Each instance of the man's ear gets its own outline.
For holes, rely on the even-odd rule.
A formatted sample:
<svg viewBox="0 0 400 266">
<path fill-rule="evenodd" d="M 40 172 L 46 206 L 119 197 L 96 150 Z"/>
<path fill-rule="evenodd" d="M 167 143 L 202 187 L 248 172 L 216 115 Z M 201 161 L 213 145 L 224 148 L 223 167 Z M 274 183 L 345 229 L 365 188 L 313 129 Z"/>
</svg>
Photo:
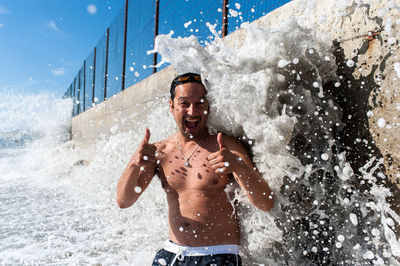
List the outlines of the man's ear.
<svg viewBox="0 0 400 266">
<path fill-rule="evenodd" d="M 174 107 L 173 102 L 174 101 L 170 99 L 169 101 L 170 107 L 171 112 L 172 112 Z"/>
</svg>

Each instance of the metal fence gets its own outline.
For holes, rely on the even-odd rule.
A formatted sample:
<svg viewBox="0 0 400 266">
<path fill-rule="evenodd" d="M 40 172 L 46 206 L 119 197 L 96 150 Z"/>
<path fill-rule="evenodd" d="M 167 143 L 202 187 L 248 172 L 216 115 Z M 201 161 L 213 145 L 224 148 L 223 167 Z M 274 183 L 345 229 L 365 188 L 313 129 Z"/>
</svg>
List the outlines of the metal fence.
<svg viewBox="0 0 400 266">
<path fill-rule="evenodd" d="M 158 54 L 148 55 L 147 51 L 153 49 L 154 39 L 158 34 L 167 34 L 172 30 L 175 36 L 185 37 L 194 35 L 203 46 L 212 41 L 213 37 L 206 26 L 206 22 L 216 25 L 216 29 L 220 29 L 218 33 L 223 37 L 239 28 L 240 24 L 244 22 L 251 22 L 290 1 L 291 0 L 230 0 L 201 0 L 126 0 L 125 4 L 86 59 L 65 93 L 64 98 L 74 98 L 73 117 L 140 81 L 166 66 L 164 65 L 157 69 L 149 66 L 156 65 L 160 59 Z"/>
</svg>

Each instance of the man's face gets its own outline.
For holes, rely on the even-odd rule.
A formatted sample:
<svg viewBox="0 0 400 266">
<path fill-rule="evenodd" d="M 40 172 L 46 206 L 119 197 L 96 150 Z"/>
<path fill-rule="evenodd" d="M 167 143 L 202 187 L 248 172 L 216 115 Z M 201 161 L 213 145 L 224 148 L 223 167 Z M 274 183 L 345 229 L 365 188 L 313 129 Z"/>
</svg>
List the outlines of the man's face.
<svg viewBox="0 0 400 266">
<path fill-rule="evenodd" d="M 197 83 L 184 83 L 176 86 L 175 91 L 175 96 L 173 100 L 174 101 L 170 100 L 170 108 L 173 115 L 179 131 L 187 138 L 195 139 L 202 135 L 201 133 L 206 129 L 206 124 L 208 116 L 209 108 L 208 102 L 205 98 L 206 90 L 201 84 Z"/>
</svg>

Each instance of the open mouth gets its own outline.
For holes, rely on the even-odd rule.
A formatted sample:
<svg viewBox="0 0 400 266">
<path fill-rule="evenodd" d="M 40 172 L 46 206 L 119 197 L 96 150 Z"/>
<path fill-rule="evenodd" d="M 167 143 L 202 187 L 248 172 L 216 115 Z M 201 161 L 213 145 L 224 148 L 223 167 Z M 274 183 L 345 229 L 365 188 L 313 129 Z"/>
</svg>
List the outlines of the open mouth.
<svg viewBox="0 0 400 266">
<path fill-rule="evenodd" d="M 185 130 L 189 132 L 193 132 L 196 131 L 200 123 L 200 119 L 197 119 L 189 118 L 184 120 Z"/>
</svg>

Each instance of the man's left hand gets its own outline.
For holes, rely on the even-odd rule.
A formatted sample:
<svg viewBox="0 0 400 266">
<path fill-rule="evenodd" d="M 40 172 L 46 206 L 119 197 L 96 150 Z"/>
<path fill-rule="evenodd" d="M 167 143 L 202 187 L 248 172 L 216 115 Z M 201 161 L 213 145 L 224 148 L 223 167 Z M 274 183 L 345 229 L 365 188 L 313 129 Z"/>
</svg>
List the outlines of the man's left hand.
<svg viewBox="0 0 400 266">
<path fill-rule="evenodd" d="M 216 152 L 209 155 L 207 158 L 211 166 L 215 171 L 216 174 L 225 174 L 234 173 L 238 168 L 240 164 L 238 163 L 242 162 L 240 157 L 231 152 L 225 145 L 223 140 L 223 136 L 222 133 L 218 133 L 217 137 L 217 141 L 220 149 Z"/>
</svg>

